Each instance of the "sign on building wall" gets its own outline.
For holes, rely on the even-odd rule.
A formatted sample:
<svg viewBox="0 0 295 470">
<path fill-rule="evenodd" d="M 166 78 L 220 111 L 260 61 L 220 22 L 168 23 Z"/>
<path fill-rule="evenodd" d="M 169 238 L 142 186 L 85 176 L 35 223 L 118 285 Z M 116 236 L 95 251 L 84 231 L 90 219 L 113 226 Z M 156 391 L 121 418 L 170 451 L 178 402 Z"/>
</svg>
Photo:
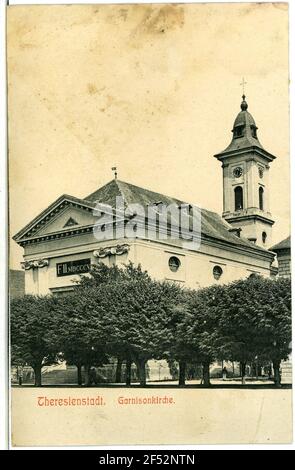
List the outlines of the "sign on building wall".
<svg viewBox="0 0 295 470">
<path fill-rule="evenodd" d="M 56 266 L 57 277 L 65 276 L 70 275 L 86 273 L 90 271 L 91 263 L 91 261 L 89 257 L 88 259 L 84 259 L 66 262 L 61 263 L 57 263 Z"/>
</svg>

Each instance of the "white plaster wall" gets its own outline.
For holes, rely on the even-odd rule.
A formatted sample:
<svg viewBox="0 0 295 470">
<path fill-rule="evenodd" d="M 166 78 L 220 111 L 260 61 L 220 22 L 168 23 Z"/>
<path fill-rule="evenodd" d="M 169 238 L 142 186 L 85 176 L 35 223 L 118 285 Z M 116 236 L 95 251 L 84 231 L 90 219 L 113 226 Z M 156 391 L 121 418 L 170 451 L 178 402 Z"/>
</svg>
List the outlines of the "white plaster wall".
<svg viewBox="0 0 295 470">
<path fill-rule="evenodd" d="M 222 250 L 213 249 L 208 247 L 202 246 L 200 252 L 194 252 L 171 247 L 154 242 L 154 243 L 137 242 L 136 247 L 136 260 L 141 262 L 143 268 L 147 270 L 151 276 L 161 280 L 173 280 L 192 288 L 204 287 L 217 283 L 228 283 L 235 280 L 247 277 L 254 272 L 268 277 L 270 275 L 269 262 L 264 260 L 254 260 L 249 256 L 242 256 Z M 176 272 L 171 271 L 168 264 L 170 256 L 177 256 L 181 262 L 180 269 Z M 220 266 L 224 272 L 219 280 L 215 280 L 213 274 L 213 267 L 216 265 Z M 243 262 L 240 258 L 244 258 Z"/>
<path fill-rule="evenodd" d="M 136 265 L 140 263 L 143 269 L 147 270 L 152 277 L 161 280 L 167 280 L 176 281 L 183 285 L 193 288 L 208 286 L 215 283 L 226 283 L 249 276 L 252 271 L 266 276 L 270 276 L 270 264 L 268 259 L 264 259 L 258 256 L 254 258 L 252 254 L 248 254 L 242 250 L 222 248 L 218 245 L 202 243 L 200 250 L 195 252 L 185 249 L 180 246 L 172 245 L 167 242 L 151 241 L 134 239 L 123 241 L 131 246 L 127 254 L 98 259 L 109 265 L 115 262 L 121 266 L 131 260 Z M 57 277 L 55 264 L 70 261 L 89 258 L 93 264 L 99 260 L 93 256 L 93 251 L 99 248 L 118 244 L 118 240 L 111 242 L 106 241 L 87 244 L 82 243 L 79 251 L 76 239 L 74 246 L 70 247 L 68 242 L 64 239 L 57 250 L 56 243 L 52 244 L 54 249 L 50 250 L 49 243 L 43 245 L 47 250 L 43 252 L 39 251 L 38 256 L 26 253 L 25 259 L 35 259 L 44 258 L 49 260 L 48 267 L 26 270 L 25 275 L 26 293 L 39 294 L 48 294 L 52 288 L 58 288 L 69 287 L 73 285 L 73 280 L 79 280 L 79 275 L 73 275 Z M 169 267 L 169 260 L 170 256 L 177 256 L 181 263 L 180 267 L 177 272 L 172 272 Z M 213 274 L 213 268 L 217 264 L 224 270 L 220 280 L 215 280 Z M 81 240 L 85 240 L 82 235 Z"/>
<path fill-rule="evenodd" d="M 35 268 L 25 271 L 25 290 L 27 294 L 46 295 L 52 291 L 49 289 L 69 287 L 73 286 L 75 281 L 79 281 L 79 275 L 57 276 L 56 271 L 56 264 L 71 261 L 90 258 L 92 265 L 100 261 L 109 266 L 114 263 L 122 266 L 130 260 L 134 258 L 134 247 L 130 244 L 130 252 L 122 255 L 102 258 L 97 258 L 93 255 L 93 251 L 103 247 L 117 245 L 118 241 L 111 242 L 105 241 L 100 243 L 96 241 L 94 244 L 81 244 L 80 251 L 76 245 L 70 247 L 68 242 L 63 240 L 59 249 L 56 249 L 56 244 L 52 242 L 53 250 L 51 251 L 48 243 L 39 245 L 46 247 L 46 252 L 38 251 L 37 255 L 27 252 L 24 259 L 48 259 L 49 265 L 42 268 Z M 84 240 L 83 235 L 81 240 Z"/>
</svg>

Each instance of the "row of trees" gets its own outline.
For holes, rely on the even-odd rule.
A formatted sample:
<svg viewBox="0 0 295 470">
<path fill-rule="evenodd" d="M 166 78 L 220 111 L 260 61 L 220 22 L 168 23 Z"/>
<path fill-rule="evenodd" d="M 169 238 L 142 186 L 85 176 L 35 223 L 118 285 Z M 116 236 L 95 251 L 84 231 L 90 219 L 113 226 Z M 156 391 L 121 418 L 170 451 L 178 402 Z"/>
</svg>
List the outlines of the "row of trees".
<svg viewBox="0 0 295 470">
<path fill-rule="evenodd" d="M 216 360 L 240 361 L 243 378 L 247 363 L 268 361 L 273 363 L 275 384 L 280 384 L 280 361 L 289 357 L 291 337 L 291 288 L 289 279 L 280 278 L 273 280 L 254 275 L 245 280 L 237 281 L 225 286 L 217 285 L 195 291 L 182 288 L 172 283 L 155 281 L 143 270 L 130 264 L 124 268 L 110 267 L 100 264 L 93 268 L 91 277 L 83 276 L 71 293 L 65 296 L 47 296 L 39 297 L 28 295 L 11 301 L 10 315 L 11 321 L 11 347 L 12 363 L 29 365 L 34 369 L 36 386 L 41 386 L 41 367 L 65 359 L 68 363 L 77 365 L 77 382 L 82 385 L 82 367 L 85 374 L 85 384 L 89 384 L 89 372 L 91 367 L 106 364 L 110 358 L 117 358 L 116 381 L 121 382 L 121 369 L 124 362 L 126 367 L 126 384 L 131 385 L 131 364 L 136 363 L 141 386 L 146 384 L 146 364 L 149 359 L 165 359 L 179 362 L 179 385 L 185 385 L 186 365 L 195 362 L 202 364 L 204 386 L 210 385 L 210 365 Z"/>
</svg>

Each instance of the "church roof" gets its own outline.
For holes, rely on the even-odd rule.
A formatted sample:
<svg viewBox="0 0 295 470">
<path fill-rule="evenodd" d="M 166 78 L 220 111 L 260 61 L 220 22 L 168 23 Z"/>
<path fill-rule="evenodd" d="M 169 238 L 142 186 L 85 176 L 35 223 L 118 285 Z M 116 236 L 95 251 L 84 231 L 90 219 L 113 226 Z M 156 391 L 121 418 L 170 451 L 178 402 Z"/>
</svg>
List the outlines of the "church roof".
<svg viewBox="0 0 295 470">
<path fill-rule="evenodd" d="M 67 207 L 76 207 L 89 213 L 95 209 L 97 202 L 111 206 L 113 209 L 116 205 L 116 197 L 120 196 L 124 198 L 125 205 L 137 203 L 145 207 L 157 203 L 162 203 L 167 206 L 171 204 L 183 205 L 193 205 L 187 202 L 125 182 L 119 180 L 115 178 L 108 183 L 89 195 L 83 199 L 78 198 L 65 194 L 61 196 L 17 233 L 13 238 L 18 243 L 22 245 L 33 240 L 51 239 L 55 236 L 63 236 L 72 231 L 74 233 L 87 232 L 91 231 L 91 225 L 84 227 L 67 227 L 63 229 L 55 234 L 50 233 L 49 236 L 39 234 L 41 229 Z M 201 208 L 201 240 L 219 244 L 228 247 L 245 250 L 252 254 L 256 253 L 265 256 L 271 256 L 271 252 L 254 244 L 242 236 L 238 236 L 233 233 L 231 225 L 221 218 L 217 213 Z M 192 228 L 192 224 L 190 224 L 190 231 Z"/>
<path fill-rule="evenodd" d="M 122 196 L 127 204 L 137 203 L 146 206 L 152 204 L 161 202 L 166 205 L 173 204 L 189 204 L 188 202 L 182 201 L 176 198 L 171 197 L 128 183 L 114 179 L 96 191 L 87 196 L 84 200 L 88 203 L 100 202 L 114 207 L 117 196 Z M 268 252 L 263 248 L 255 245 L 243 236 L 239 237 L 228 231 L 233 228 L 216 213 L 202 208 L 201 211 L 201 235 L 202 239 L 207 238 L 218 240 L 222 242 L 229 243 L 235 246 L 257 250 L 263 252 Z"/>
<path fill-rule="evenodd" d="M 217 157 L 244 149 L 248 149 L 255 148 L 261 151 L 268 157 L 272 160 L 276 157 L 272 155 L 264 149 L 257 136 L 257 127 L 255 121 L 253 117 L 248 111 L 248 105 L 245 99 L 245 95 L 243 95 L 243 100 L 241 104 L 241 110 L 238 114 L 234 122 L 232 132 L 233 134 L 231 142 L 224 150 L 215 156 Z"/>
<path fill-rule="evenodd" d="M 283 240 L 272 247 L 270 250 L 276 252 L 281 250 L 290 249 L 291 247 L 291 236 L 289 236 Z"/>
<path fill-rule="evenodd" d="M 181 204 L 180 200 L 143 188 L 138 186 L 115 179 L 114 179 L 85 198 L 86 201 L 105 203 L 112 206 L 115 205 L 117 195 L 118 196 L 123 196 L 127 204 L 137 203 L 144 206 L 155 203 L 161 202 L 168 205 L 172 203 L 176 203 Z"/>
</svg>

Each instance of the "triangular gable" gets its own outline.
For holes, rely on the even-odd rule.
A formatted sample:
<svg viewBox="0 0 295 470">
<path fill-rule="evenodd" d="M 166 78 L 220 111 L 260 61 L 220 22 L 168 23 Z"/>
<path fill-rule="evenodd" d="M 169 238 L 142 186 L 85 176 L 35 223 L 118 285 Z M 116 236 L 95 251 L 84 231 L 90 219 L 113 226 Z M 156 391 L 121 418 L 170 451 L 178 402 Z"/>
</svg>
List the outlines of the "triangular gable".
<svg viewBox="0 0 295 470">
<path fill-rule="evenodd" d="M 82 225 L 91 224 L 92 218 L 92 212 L 95 205 L 91 202 L 82 200 L 69 195 L 62 195 L 29 223 L 12 238 L 18 242 L 25 239 L 34 237 L 36 235 L 42 233 L 47 233 L 48 229 L 51 233 L 56 230 L 62 230 L 69 218 L 73 216 L 74 219 L 79 221 Z M 85 217 L 80 215 L 81 214 L 87 214 L 88 216 L 87 221 Z M 77 211 L 79 212 L 79 217 L 78 219 Z"/>
<path fill-rule="evenodd" d="M 74 207 L 70 206 L 66 206 L 62 211 L 60 211 L 55 215 L 45 224 L 40 227 L 40 229 L 35 231 L 33 235 L 41 236 L 58 232 L 65 230 L 69 230 L 73 228 L 86 226 L 93 225 L 97 219 L 93 215 L 92 211 L 88 211 L 81 208 Z M 79 223 L 77 222 L 75 223 L 78 219 Z M 73 223 L 70 222 L 73 221 Z"/>
</svg>

